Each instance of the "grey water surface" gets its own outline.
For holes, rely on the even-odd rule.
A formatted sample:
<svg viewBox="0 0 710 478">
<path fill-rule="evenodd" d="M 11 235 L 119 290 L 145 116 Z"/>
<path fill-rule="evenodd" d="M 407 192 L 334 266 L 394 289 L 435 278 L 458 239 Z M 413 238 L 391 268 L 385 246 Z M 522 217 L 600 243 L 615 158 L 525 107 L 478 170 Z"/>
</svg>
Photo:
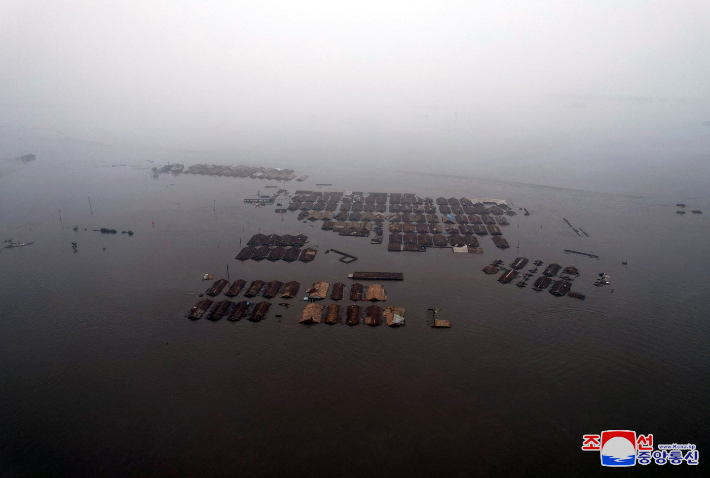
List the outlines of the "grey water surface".
<svg viewBox="0 0 710 478">
<path fill-rule="evenodd" d="M 311 176 L 305 183 L 286 182 L 285 189 L 415 193 L 424 196 L 504 198 L 518 213 L 503 230 L 511 249 L 497 250 L 488 236 L 479 238 L 484 254 L 453 254 L 449 248 L 419 253 L 392 253 L 364 238 L 346 238 L 296 220 L 296 213 L 274 214 L 274 206 L 259 208 L 241 202 L 246 197 L 275 191 L 259 180 L 182 175 L 153 177 L 148 167 L 168 162 L 170 155 L 75 146 L 45 146 L 35 162 L 5 168 L 0 179 L 0 238 L 34 242 L 30 247 L 0 250 L 0 473 L 4 476 L 530 476 L 544 469 L 547 476 L 595 476 L 601 473 L 598 453 L 582 452 L 582 435 L 618 428 L 653 434 L 656 443 L 693 443 L 699 446 L 701 464 L 698 468 L 649 465 L 629 472 L 647 475 L 683 471 L 685 475 L 700 474 L 710 441 L 710 387 L 708 274 L 710 198 L 697 190 L 678 197 L 613 194 L 473 178 L 475 174 L 418 174 L 406 168 L 298 167 L 297 173 Z M 200 279 L 205 272 L 226 279 L 228 263 L 230 279 L 300 281 L 302 294 L 313 281 L 350 282 L 346 275 L 356 270 L 404 272 L 405 281 L 385 283 L 389 304 L 406 308 L 405 328 L 298 324 L 304 302 L 295 298 L 288 310 L 273 303 L 266 320 L 259 323 L 186 319 L 186 315 L 209 285 Z M 587 295 L 584 301 L 502 284 L 480 270 L 498 257 L 508 264 L 518 255 L 581 269 L 572 289 Z M 235 261 L 241 245 L 257 233 L 304 233 L 319 251 L 314 263 Z M 428 308 L 435 308 L 453 324 L 450 330 L 431 329 Z M 360 257 L 348 266 L 324 251 L 332 247 Z M 675 215 L 678 200 L 705 211 L 704 215 Z M 611 275 L 610 286 L 598 289 L 591 284 L 602 271 Z M 566 249 L 595 253 L 599 260 L 562 253 Z M 590 234 L 579 238 L 562 218 Z M 103 227 L 120 230 L 115 236 L 91 231 Z"/>
</svg>

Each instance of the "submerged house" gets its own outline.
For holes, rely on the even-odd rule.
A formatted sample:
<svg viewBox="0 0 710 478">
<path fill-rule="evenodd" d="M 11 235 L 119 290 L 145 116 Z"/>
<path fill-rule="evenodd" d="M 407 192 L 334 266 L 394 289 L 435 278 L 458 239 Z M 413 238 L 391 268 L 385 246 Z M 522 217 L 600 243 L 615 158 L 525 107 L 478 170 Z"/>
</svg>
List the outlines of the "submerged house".
<svg viewBox="0 0 710 478">
<path fill-rule="evenodd" d="M 347 307 L 346 314 L 346 325 L 359 325 L 360 310 L 360 306 L 356 305 L 351 305 Z"/>
<path fill-rule="evenodd" d="M 358 301 L 362 300 L 363 296 L 363 288 L 362 284 L 357 283 L 353 283 L 350 288 L 350 300 L 357 301 Z"/>
<path fill-rule="evenodd" d="M 299 261 L 306 263 L 313 261 L 317 253 L 317 250 L 311 248 L 307 248 L 302 250 L 301 255 L 300 253 Z"/>
<path fill-rule="evenodd" d="M 552 281 L 549 277 L 545 276 L 540 276 L 534 283 L 533 289 L 537 291 L 540 291 L 548 287 L 552 282 Z"/>
<path fill-rule="evenodd" d="M 268 298 L 273 298 L 278 294 L 282 287 L 283 283 L 277 280 L 275 280 L 268 283 L 265 290 L 262 295 L 263 297 Z"/>
<path fill-rule="evenodd" d="M 564 280 L 560 280 L 553 283 L 549 291 L 552 294 L 558 296 L 562 296 L 568 293 L 571 288 L 571 283 Z"/>
<path fill-rule="evenodd" d="M 381 323 L 381 311 L 380 307 L 373 305 L 374 306 L 367 307 L 366 310 L 365 324 L 371 326 L 379 326 Z"/>
<path fill-rule="evenodd" d="M 345 285 L 342 283 L 335 283 L 332 288 L 331 297 L 332 300 L 342 300 L 344 295 L 344 289 Z"/>
<path fill-rule="evenodd" d="M 323 305 L 316 303 L 308 303 L 305 307 L 302 313 L 302 316 L 299 322 L 306 324 L 314 324 L 321 323 L 322 319 L 323 311 L 325 307 Z"/>
<path fill-rule="evenodd" d="M 248 320 L 254 322 L 260 321 L 264 319 L 269 309 L 271 304 L 267 301 L 264 301 L 257 303 L 251 316 Z"/>
<path fill-rule="evenodd" d="M 384 309 L 382 314 L 385 319 L 388 326 L 392 327 L 401 326 L 405 326 L 405 309 L 403 308 L 391 306 Z"/>
<path fill-rule="evenodd" d="M 286 283 L 283 289 L 280 297 L 286 299 L 294 298 L 298 294 L 300 287 L 300 283 L 295 281 L 291 281 Z"/>
<path fill-rule="evenodd" d="M 292 262 L 297 261 L 301 253 L 301 249 L 297 247 L 293 247 L 293 248 L 286 249 L 284 255 L 282 259 L 287 262 Z"/>
<path fill-rule="evenodd" d="M 336 304 L 330 304 L 327 308 L 326 314 L 325 323 L 330 324 L 335 324 L 340 322 L 340 305 Z"/>
<path fill-rule="evenodd" d="M 500 248 L 501 249 L 505 249 L 510 247 L 506 239 L 502 236 L 492 236 L 492 240 L 496 247 Z"/>
<path fill-rule="evenodd" d="M 249 245 L 242 249 L 236 257 L 237 260 L 244 261 L 251 259 L 257 249 L 253 246 L 249 246 Z"/>
<path fill-rule="evenodd" d="M 246 293 L 245 292 L 245 297 L 256 297 L 263 287 L 265 283 L 263 281 L 259 280 L 254 280 L 250 285 Z"/>
<path fill-rule="evenodd" d="M 227 280 L 225 279 L 221 279 L 213 283 L 212 288 L 209 288 L 206 292 L 207 295 L 214 296 L 219 295 L 223 289 L 223 288 L 229 284 Z"/>
<path fill-rule="evenodd" d="M 370 301 L 385 301 L 387 298 L 384 287 L 378 284 L 370 284 L 367 288 L 365 295 L 365 300 Z"/>
<path fill-rule="evenodd" d="M 262 246 L 257 249 L 254 253 L 251 259 L 257 262 L 267 258 L 271 252 L 271 248 L 268 246 Z"/>
<path fill-rule="evenodd" d="M 272 248 L 267 257 L 267 260 L 274 262 L 282 259 L 285 253 L 285 248 L 279 246 L 279 247 Z"/>
<path fill-rule="evenodd" d="M 238 321 L 247 314 L 250 304 L 246 301 L 241 301 L 236 303 L 234 309 L 228 314 L 227 320 L 232 321 Z"/>
<path fill-rule="evenodd" d="M 327 298 L 327 294 L 329 289 L 329 283 L 320 281 L 314 283 L 311 288 L 307 290 L 310 299 L 318 300 Z"/>
<path fill-rule="evenodd" d="M 246 281 L 239 279 L 240 280 L 235 280 L 234 282 L 228 291 L 228 292 L 224 294 L 229 297 L 233 297 L 238 295 L 246 284 Z"/>
<path fill-rule="evenodd" d="M 503 284 L 506 284 L 510 282 L 517 276 L 518 272 L 513 269 L 506 271 L 501 277 L 497 280 Z"/>
</svg>

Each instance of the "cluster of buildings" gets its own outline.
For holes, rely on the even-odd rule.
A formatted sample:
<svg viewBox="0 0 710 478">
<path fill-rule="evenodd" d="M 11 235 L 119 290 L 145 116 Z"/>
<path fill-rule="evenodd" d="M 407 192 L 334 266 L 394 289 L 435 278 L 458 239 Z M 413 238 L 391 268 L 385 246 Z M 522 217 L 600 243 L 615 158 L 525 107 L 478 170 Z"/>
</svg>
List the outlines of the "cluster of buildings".
<svg viewBox="0 0 710 478">
<path fill-rule="evenodd" d="M 187 174 L 195 174 L 217 176 L 226 176 L 235 177 L 272 180 L 289 181 L 295 178 L 294 170 L 290 169 L 274 168 L 257 167 L 241 165 L 237 166 L 196 164 L 187 168 L 184 172 Z"/>
</svg>

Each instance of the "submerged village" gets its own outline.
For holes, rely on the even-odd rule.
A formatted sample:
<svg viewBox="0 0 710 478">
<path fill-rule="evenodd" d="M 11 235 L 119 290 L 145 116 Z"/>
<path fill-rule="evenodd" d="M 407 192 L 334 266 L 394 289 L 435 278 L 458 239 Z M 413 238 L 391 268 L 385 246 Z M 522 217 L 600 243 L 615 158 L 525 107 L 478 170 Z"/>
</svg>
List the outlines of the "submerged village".
<svg viewBox="0 0 710 478">
<path fill-rule="evenodd" d="M 495 250 L 520 249 L 506 239 L 506 230 L 534 214 L 525 207 L 514 207 L 507 200 L 487 197 L 421 196 L 415 193 L 335 190 L 331 183 L 309 183 L 311 189 L 288 190 L 286 184 L 291 182 L 302 183 L 308 179 L 307 175 L 298 176 L 293 169 L 242 165 L 234 166 L 198 164 L 187 167 L 177 163 L 151 168 L 156 179 L 160 174 L 213 176 L 270 182 L 262 186 L 270 193 L 239 198 L 244 204 L 253 206 L 261 214 L 280 214 L 282 221 L 307 224 L 336 237 L 350 237 L 376 248 L 386 248 L 387 254 L 411 255 L 415 256 L 435 250 L 450 250 L 453 254 L 446 261 L 459 262 L 463 255 L 490 255 L 490 261 L 479 270 L 483 277 L 489 276 L 504 286 L 510 285 L 537 293 L 547 291 L 551 296 L 585 300 L 587 296 L 574 286 L 580 282 L 600 288 L 610 285 L 610 276 L 598 269 L 583 277 L 579 259 L 600 259 L 594 253 L 567 249 L 561 251 L 570 256 L 570 261 L 562 264 L 545 262 L 543 257 L 525 257 L 518 254 L 507 262 L 495 257 Z M 306 324 L 382 325 L 383 321 L 392 327 L 405 326 L 407 314 L 407 303 L 389 304 L 394 299 L 387 294 L 387 281 L 404 281 L 403 271 L 359 270 L 353 265 L 353 272 L 332 284 L 315 277 L 303 285 L 296 281 L 265 281 L 263 277 L 241 277 L 231 282 L 227 266 L 226 278 L 204 273 L 203 280 L 210 281 L 211 287 L 190 293 L 201 297 L 185 315 L 194 321 L 198 319 L 260 322 L 271 315 L 281 319 L 285 310 L 293 306 L 299 308 L 300 322 Z M 343 245 L 320 250 L 305 234 L 290 234 L 275 230 L 262 232 L 260 227 L 248 240 L 229 256 L 239 261 L 299 263 L 306 267 L 323 254 L 331 254 L 344 264 L 357 263 L 358 257 L 347 250 L 351 240 L 344 240 Z M 451 328 L 453 323 L 440 317 L 439 309 L 409 310 L 414 318 L 426 317 L 426 323 L 434 328 Z M 565 225 L 579 238 L 590 237 L 584 229 L 561 217 Z M 21 248 L 35 243 L 6 239 L 3 249 Z M 119 230 L 108 228 L 90 229 L 95 232 L 116 235 Z M 73 253 L 79 253 L 78 242 L 71 242 Z M 678 203 L 674 205 L 682 213 L 687 204 Z M 133 231 L 121 230 L 122 235 L 133 236 Z M 696 218 L 703 212 L 694 208 Z M 91 197 L 87 203 L 91 211 Z"/>
<path fill-rule="evenodd" d="M 600 259 L 597 255 L 587 252 L 564 249 L 571 259 L 568 264 L 544 263 L 543 258 L 518 256 L 507 262 L 495 257 L 495 251 L 513 248 L 505 236 L 506 229 L 532 215 L 526 207 L 512 207 L 507 200 L 484 197 L 423 197 L 415 193 L 390 192 L 334 191 L 330 183 L 315 183 L 317 190 L 296 189 L 292 194 L 286 187 L 287 182 L 303 183 L 309 176 L 297 176 L 293 169 L 246 166 L 229 166 L 198 164 L 189 167 L 176 163 L 151 168 L 154 176 L 190 174 L 270 181 L 264 188 L 273 192 L 239 199 L 245 204 L 254 206 L 262 214 L 280 214 L 283 220 L 306 224 L 339 237 L 358 238 L 373 247 L 386 248 L 387 254 L 418 255 L 434 250 L 450 250 L 452 262 L 468 254 L 491 254 L 491 261 L 480 270 L 482 277 L 491 276 L 502 285 L 510 284 L 539 293 L 547 290 L 551 296 L 585 300 L 586 296 L 573 287 L 581 280 L 600 288 L 610 285 L 610 275 L 597 271 L 584 278 L 575 258 Z M 400 327 L 406 324 L 407 304 L 397 303 L 388 307 L 387 281 L 404 281 L 402 271 L 357 271 L 344 275 L 342 282 L 329 283 L 316 278 L 303 285 L 296 281 L 265 281 L 260 278 L 241 277 L 231 282 L 227 266 L 227 278 L 204 274 L 203 281 L 211 281 L 211 286 L 199 294 L 200 298 L 185 315 L 193 320 L 201 319 L 258 322 L 272 315 L 282 319 L 284 310 L 301 303 L 300 322 L 306 324 L 381 325 L 383 321 L 391 327 Z M 285 234 L 278 231 L 263 232 L 253 234 L 231 257 L 239 261 L 259 261 L 308 264 L 317 260 L 319 254 L 334 254 L 342 264 L 356 263 L 358 256 L 333 247 L 320 251 L 305 234 Z M 439 317 L 439 308 L 413 311 L 414 317 L 426 316 L 426 323 L 434 328 L 451 328 L 452 322 Z M 562 218 L 565 224 L 579 237 L 590 237 L 585 230 Z M 3 248 L 17 248 L 34 244 L 7 239 Z M 90 229 L 105 234 L 118 234 L 115 228 Z M 72 242 L 73 253 L 79 252 L 77 242 Z M 133 237 L 133 231 L 123 230 L 122 234 Z M 343 249 L 353 242 L 343 241 Z"/>
<path fill-rule="evenodd" d="M 237 167 L 197 165 L 186 169 L 180 164 L 153 168 L 154 173 L 197 174 L 283 181 L 283 188 L 275 185 L 265 187 L 277 189 L 274 194 L 243 198 L 244 203 L 251 204 L 267 213 L 282 214 L 286 220 L 308 223 L 339 236 L 363 238 L 375 247 L 386 247 L 388 252 L 400 254 L 421 254 L 433 249 L 448 249 L 457 254 L 478 254 L 512 247 L 505 237 L 505 229 L 518 219 L 532 214 L 525 208 L 512 208 L 505 199 L 474 197 L 421 197 L 414 193 L 298 190 L 291 194 L 285 187 L 287 180 L 303 181 L 308 176 L 297 177 L 293 170 L 242 166 Z M 380 326 L 383 322 L 392 327 L 405 326 L 407 314 L 406 304 L 388 305 L 387 282 L 405 280 L 404 274 L 397 271 L 354 271 L 341 282 L 331 284 L 314 278 L 312 283 L 265 281 L 259 278 L 216 279 L 211 273 L 202 278 L 211 283 L 186 315 L 193 320 L 199 319 L 260 322 L 271 313 L 281 319 L 279 311 L 301 304 L 299 323 L 307 324 L 335 324 Z M 581 273 L 576 264 L 548 264 L 537 258 L 518 257 L 509 264 L 494 258 L 480 273 L 494 277 L 503 285 L 511 283 L 521 289 L 528 287 L 535 292 L 547 291 L 553 296 L 585 300 L 585 295 L 572 290 Z M 309 263 L 318 259 L 318 248 L 310 245 L 308 236 L 273 233 L 255 233 L 235 255 L 238 261 L 275 261 Z M 417 317 L 425 316 L 431 328 L 452 328 L 451 321 L 438 318 L 436 308 L 416 312 Z M 337 254 L 341 263 L 350 264 L 357 261 L 358 257 L 331 247 L 320 254 Z M 599 288 L 609 284 L 609 275 L 602 273 L 593 278 L 593 284 Z M 564 219 L 568 226 L 579 236 L 589 234 Z M 565 249 L 567 254 L 598 258 L 593 254 Z M 332 184 L 316 184 L 330 189 Z"/>
</svg>

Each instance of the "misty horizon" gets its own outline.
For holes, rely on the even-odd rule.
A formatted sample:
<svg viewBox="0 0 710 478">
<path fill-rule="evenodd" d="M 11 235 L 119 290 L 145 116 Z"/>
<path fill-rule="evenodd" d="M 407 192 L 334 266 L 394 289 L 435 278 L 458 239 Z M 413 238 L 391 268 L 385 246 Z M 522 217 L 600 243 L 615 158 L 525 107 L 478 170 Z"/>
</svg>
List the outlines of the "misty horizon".
<svg viewBox="0 0 710 478">
<path fill-rule="evenodd" d="M 3 45 L 0 100 L 0 134 L 6 138 L 34 136 L 40 139 L 72 139 L 122 148 L 198 152 L 258 162 L 279 162 L 302 170 L 332 164 L 449 173 L 602 191 L 653 190 L 673 172 L 671 191 L 685 180 L 694 191 L 710 178 L 706 161 L 710 160 L 710 34 L 710 6 L 705 2 L 660 2 L 530 3 L 526 2 L 385 5 L 361 2 L 348 4 L 229 3 L 215 2 L 205 4 L 140 2 L 109 5 L 86 2 L 69 5 L 60 2 L 4 2 L 0 4 L 0 38 Z"/>
</svg>

